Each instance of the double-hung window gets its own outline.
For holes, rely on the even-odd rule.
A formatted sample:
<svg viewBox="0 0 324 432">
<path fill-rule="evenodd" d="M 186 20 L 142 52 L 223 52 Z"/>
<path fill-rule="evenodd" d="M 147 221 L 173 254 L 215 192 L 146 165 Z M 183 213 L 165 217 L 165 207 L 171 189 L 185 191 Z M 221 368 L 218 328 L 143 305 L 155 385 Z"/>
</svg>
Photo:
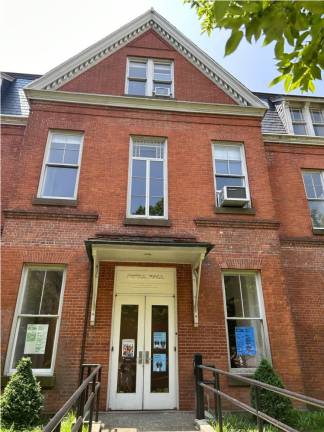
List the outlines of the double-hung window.
<svg viewBox="0 0 324 432">
<path fill-rule="evenodd" d="M 310 211 L 313 225 L 314 228 L 320 228 L 324 230 L 324 171 L 303 171 L 303 178 Z"/>
<path fill-rule="evenodd" d="M 302 110 L 301 108 L 290 108 L 291 117 L 294 134 L 301 135 L 306 135 L 307 133 L 306 121 L 305 121 Z"/>
<path fill-rule="evenodd" d="M 11 348 L 8 353 L 8 370 L 10 374 L 15 370 L 17 363 L 23 356 L 27 356 L 31 358 L 33 371 L 38 375 L 52 375 L 54 370 L 55 357 L 61 312 L 65 279 L 65 271 L 64 267 L 49 266 L 26 266 L 23 271 L 21 285 L 16 308 L 15 318 L 13 323 L 11 339 Z"/>
<path fill-rule="evenodd" d="M 215 143 L 213 146 L 214 170 L 215 178 L 216 200 L 216 205 L 219 206 L 219 196 L 224 186 L 240 186 L 246 188 L 246 195 L 249 200 L 249 190 L 248 186 L 246 165 L 243 145 L 239 144 L 238 145 L 222 143 Z"/>
<path fill-rule="evenodd" d="M 45 198 L 72 199 L 76 199 L 78 182 L 79 177 L 83 138 L 83 134 L 79 133 L 61 132 L 50 131 L 46 148 L 41 178 L 38 194 L 38 197 Z"/>
<path fill-rule="evenodd" d="M 174 92 L 173 89 L 173 62 L 166 60 L 160 60 L 132 58 L 134 59 L 128 59 L 127 65 L 126 94 L 137 96 L 157 96 L 172 97 Z"/>
<path fill-rule="evenodd" d="M 256 368 L 262 359 L 270 357 L 269 343 L 268 342 L 262 297 L 260 278 L 258 273 L 250 272 L 229 272 L 223 272 L 223 282 L 226 324 L 227 328 L 228 344 L 229 361 L 231 369 L 238 372 L 250 371 Z"/>
<path fill-rule="evenodd" d="M 311 109 L 310 112 L 313 126 L 314 132 L 316 136 L 324 136 L 324 115 L 322 110 L 318 109 Z"/>
<path fill-rule="evenodd" d="M 167 202 L 166 161 L 166 143 L 164 139 L 158 138 L 132 138 L 131 143 L 131 150 L 129 180 L 128 207 L 128 216 L 133 217 L 162 218 L 167 218 Z"/>
</svg>

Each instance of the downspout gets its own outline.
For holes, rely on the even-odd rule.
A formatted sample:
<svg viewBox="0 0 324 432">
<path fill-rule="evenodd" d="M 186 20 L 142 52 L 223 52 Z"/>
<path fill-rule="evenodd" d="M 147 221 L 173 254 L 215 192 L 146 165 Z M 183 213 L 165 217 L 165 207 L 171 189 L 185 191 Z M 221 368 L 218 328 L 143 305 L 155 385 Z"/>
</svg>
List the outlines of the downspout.
<svg viewBox="0 0 324 432">
<path fill-rule="evenodd" d="M 81 349 L 80 362 L 79 383 L 80 385 L 82 381 L 82 364 L 84 363 L 85 353 L 86 340 L 87 332 L 88 316 L 89 318 L 90 303 L 92 287 L 92 283 L 93 263 L 93 259 L 91 255 L 90 264 L 90 270 L 88 286 L 87 301 L 85 314 L 82 341 Z"/>
</svg>

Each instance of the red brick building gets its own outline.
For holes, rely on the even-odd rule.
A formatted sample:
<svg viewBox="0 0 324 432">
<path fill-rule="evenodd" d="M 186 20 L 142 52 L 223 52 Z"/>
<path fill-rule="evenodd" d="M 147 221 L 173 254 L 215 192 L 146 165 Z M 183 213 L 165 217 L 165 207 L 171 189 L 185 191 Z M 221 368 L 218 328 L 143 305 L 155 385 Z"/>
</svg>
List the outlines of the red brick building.
<svg viewBox="0 0 324 432">
<path fill-rule="evenodd" d="M 21 356 L 28 355 L 46 393 L 46 410 L 55 411 L 77 387 L 81 362 L 101 363 L 103 367 L 102 409 L 192 409 L 194 404 L 192 359 L 195 352 L 201 352 L 207 362 L 237 373 L 252 374 L 262 357 L 269 358 L 289 389 L 323 399 L 324 313 L 324 99 L 270 94 L 253 94 L 157 13 L 151 10 L 43 76 L 2 73 L 2 204 L 3 214 L 2 285 L 2 376 L 10 376 Z M 244 397 L 246 390 L 224 381 L 233 394 Z"/>
</svg>

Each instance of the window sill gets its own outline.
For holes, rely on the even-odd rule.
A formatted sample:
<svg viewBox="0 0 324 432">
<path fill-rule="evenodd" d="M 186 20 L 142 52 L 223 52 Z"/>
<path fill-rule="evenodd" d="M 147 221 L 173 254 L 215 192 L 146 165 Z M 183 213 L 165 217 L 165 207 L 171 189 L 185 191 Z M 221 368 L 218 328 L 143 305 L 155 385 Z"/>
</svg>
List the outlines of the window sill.
<svg viewBox="0 0 324 432">
<path fill-rule="evenodd" d="M 37 381 L 39 381 L 42 389 L 47 389 L 54 388 L 56 383 L 56 377 L 55 375 L 51 376 L 37 376 L 36 374 Z M 6 375 L 1 377 L 1 387 L 4 388 L 7 384 L 8 383 L 11 376 Z"/>
<path fill-rule="evenodd" d="M 154 95 L 148 96 L 140 95 L 136 95 L 128 94 L 124 93 L 124 96 L 127 97 L 139 98 L 146 99 L 159 99 L 170 100 L 174 100 L 175 98 L 175 97 L 171 95 L 172 96 L 166 96 Z"/>
<path fill-rule="evenodd" d="M 72 207 L 77 207 L 78 203 L 76 199 L 69 199 L 49 198 L 44 198 L 37 197 L 33 198 L 32 203 L 34 205 L 57 206 Z"/>
<path fill-rule="evenodd" d="M 324 235 L 324 228 L 313 228 L 312 231 L 314 235 Z"/>
<path fill-rule="evenodd" d="M 216 207 L 215 209 L 215 213 L 218 214 L 235 214 L 250 215 L 254 215 L 257 213 L 256 212 L 255 208 L 248 208 L 228 207 Z"/>
<path fill-rule="evenodd" d="M 124 221 L 124 225 L 127 226 L 152 226 L 169 227 L 171 226 L 170 221 L 166 219 L 155 219 L 135 218 L 125 218 Z"/>
</svg>

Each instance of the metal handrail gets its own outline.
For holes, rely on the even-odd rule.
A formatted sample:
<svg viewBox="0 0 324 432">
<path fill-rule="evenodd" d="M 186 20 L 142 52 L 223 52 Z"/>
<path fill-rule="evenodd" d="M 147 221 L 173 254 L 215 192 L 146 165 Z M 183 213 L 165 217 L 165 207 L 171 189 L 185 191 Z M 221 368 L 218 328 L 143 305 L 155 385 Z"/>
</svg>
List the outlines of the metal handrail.
<svg viewBox="0 0 324 432">
<path fill-rule="evenodd" d="M 213 393 L 215 398 L 215 418 L 217 419 L 219 427 L 219 432 L 223 432 L 223 422 L 221 398 L 223 398 L 246 411 L 256 416 L 258 431 L 263 432 L 263 420 L 273 425 L 284 432 L 298 432 L 297 430 L 260 411 L 260 389 L 264 389 L 292 399 L 312 405 L 320 408 L 324 408 L 324 401 L 281 388 L 249 378 L 241 376 L 215 368 L 214 366 L 202 364 L 202 354 L 195 354 L 194 359 L 194 369 L 196 380 L 196 415 L 197 419 L 205 419 L 204 402 L 204 389 Z M 256 408 L 255 408 L 227 394 L 220 389 L 220 375 L 224 375 L 243 382 L 248 383 L 251 387 L 255 388 L 256 398 Z M 203 374 L 204 369 L 213 373 L 213 380 L 204 380 Z"/>
<path fill-rule="evenodd" d="M 319 399 L 313 398 L 299 393 L 284 389 L 265 383 L 249 378 L 245 377 L 232 373 L 227 372 L 216 368 L 210 367 L 212 366 L 199 365 L 198 368 L 209 370 L 216 373 L 234 378 L 243 382 L 245 382 L 257 387 L 272 391 L 276 393 L 281 394 L 288 397 L 320 408 L 324 408 L 324 401 Z"/>
<path fill-rule="evenodd" d="M 77 417 L 76 422 L 71 430 L 76 431 L 80 431 L 85 419 L 89 412 L 89 432 L 91 432 L 94 401 L 96 400 L 96 420 L 98 420 L 98 415 L 101 379 L 101 372 L 102 366 L 99 364 L 83 364 L 81 376 L 82 378 L 85 367 L 88 371 L 88 375 L 82 382 L 78 388 L 55 415 L 54 415 L 43 429 L 42 432 L 59 432 L 63 420 L 66 416 L 68 412 L 78 404 Z M 89 386 L 91 383 L 91 393 L 88 395 Z M 91 403 L 88 403 L 90 399 Z M 86 406 L 87 410 L 84 409 Z"/>
</svg>

